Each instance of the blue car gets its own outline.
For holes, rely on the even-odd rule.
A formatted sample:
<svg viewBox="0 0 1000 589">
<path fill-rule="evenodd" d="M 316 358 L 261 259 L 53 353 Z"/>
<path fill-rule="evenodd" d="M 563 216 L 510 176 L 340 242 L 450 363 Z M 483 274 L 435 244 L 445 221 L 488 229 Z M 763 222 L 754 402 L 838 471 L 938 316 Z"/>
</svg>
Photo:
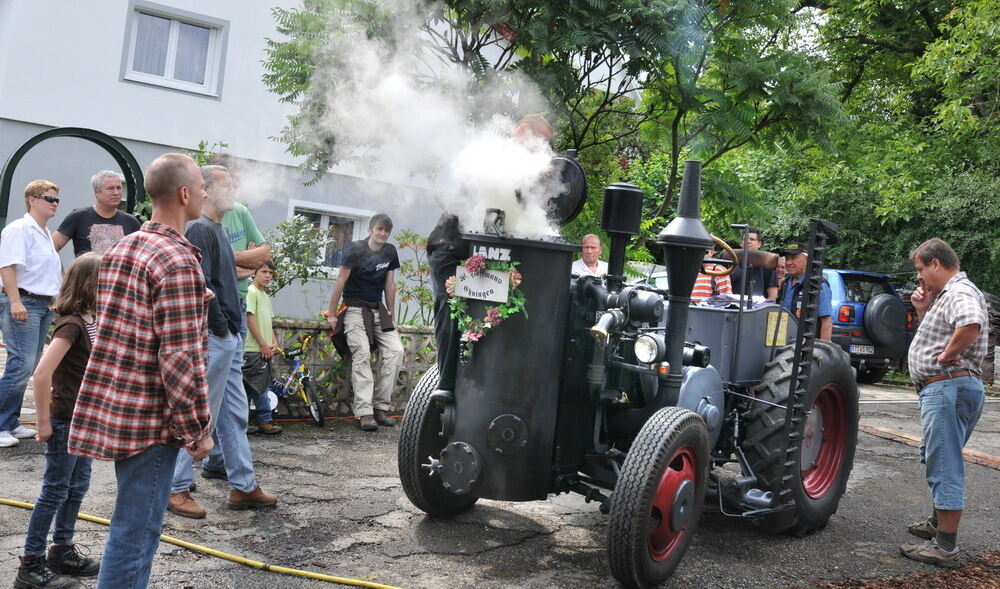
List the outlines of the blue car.
<svg viewBox="0 0 1000 589">
<path fill-rule="evenodd" d="M 824 269 L 824 276 L 831 288 L 833 318 L 833 341 L 849 353 L 859 382 L 875 383 L 884 378 L 891 364 L 906 357 L 913 330 L 913 314 L 907 311 L 901 298 L 892 285 L 887 275 L 869 272 L 834 269 Z"/>
</svg>

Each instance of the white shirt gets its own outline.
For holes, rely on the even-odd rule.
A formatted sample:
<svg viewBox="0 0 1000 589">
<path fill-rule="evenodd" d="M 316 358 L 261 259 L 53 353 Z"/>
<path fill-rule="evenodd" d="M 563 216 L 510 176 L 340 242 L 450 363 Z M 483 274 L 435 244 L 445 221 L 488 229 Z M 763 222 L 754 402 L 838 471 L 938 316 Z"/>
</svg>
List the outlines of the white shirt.
<svg viewBox="0 0 1000 589">
<path fill-rule="evenodd" d="M 62 279 L 62 268 L 59 255 L 56 251 L 49 231 L 38 224 L 27 212 L 23 217 L 8 224 L 0 234 L 0 268 L 14 266 L 17 278 L 17 287 L 33 294 L 45 296 L 54 296 L 58 294 Z"/>
<path fill-rule="evenodd" d="M 597 261 L 597 268 L 596 272 L 591 270 L 581 258 L 572 263 L 571 273 L 580 276 L 589 276 L 604 277 L 608 272 L 608 263 L 600 260 Z"/>
</svg>

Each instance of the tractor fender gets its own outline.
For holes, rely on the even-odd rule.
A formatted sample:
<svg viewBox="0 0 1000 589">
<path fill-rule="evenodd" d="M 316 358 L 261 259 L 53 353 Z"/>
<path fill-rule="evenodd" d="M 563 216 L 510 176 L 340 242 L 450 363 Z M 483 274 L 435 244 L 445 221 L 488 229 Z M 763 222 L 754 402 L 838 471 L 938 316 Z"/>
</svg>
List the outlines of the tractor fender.
<svg viewBox="0 0 1000 589">
<path fill-rule="evenodd" d="M 696 413 L 704 420 L 709 432 L 710 442 L 710 448 L 714 448 L 720 436 L 723 422 L 725 404 L 722 381 L 721 377 L 716 369 L 711 365 L 707 367 L 684 366 L 682 374 L 682 382 L 678 399 L 677 406 L 688 409 Z"/>
</svg>

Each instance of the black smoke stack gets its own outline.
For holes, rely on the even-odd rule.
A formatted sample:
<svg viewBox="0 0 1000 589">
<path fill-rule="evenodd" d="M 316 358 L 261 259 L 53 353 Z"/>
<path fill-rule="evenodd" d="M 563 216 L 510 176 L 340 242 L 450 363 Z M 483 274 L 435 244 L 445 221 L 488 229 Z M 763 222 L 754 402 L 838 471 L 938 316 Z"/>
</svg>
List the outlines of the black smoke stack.
<svg viewBox="0 0 1000 589">
<path fill-rule="evenodd" d="M 700 185 L 701 161 L 686 161 L 677 216 L 658 235 L 657 242 L 663 249 L 669 284 L 668 309 L 666 329 L 667 359 L 671 368 L 664 385 L 670 393 L 664 398 L 677 398 L 681 383 L 681 375 L 690 296 L 707 248 L 713 247 L 713 240 L 700 219 Z"/>
<path fill-rule="evenodd" d="M 603 204 L 601 229 L 610 236 L 610 254 L 606 281 L 608 292 L 616 292 L 620 290 L 624 281 L 625 251 L 630 237 L 639 234 L 642 209 L 643 193 L 637 186 L 625 183 L 614 183 L 605 188 Z"/>
</svg>

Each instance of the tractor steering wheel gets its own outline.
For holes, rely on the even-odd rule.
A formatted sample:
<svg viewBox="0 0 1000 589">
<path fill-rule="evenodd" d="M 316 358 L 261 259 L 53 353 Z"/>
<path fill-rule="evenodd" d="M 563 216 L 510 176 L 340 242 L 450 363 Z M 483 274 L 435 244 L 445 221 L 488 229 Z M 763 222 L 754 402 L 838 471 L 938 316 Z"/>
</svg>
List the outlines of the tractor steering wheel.
<svg viewBox="0 0 1000 589">
<path fill-rule="evenodd" d="M 714 242 L 718 245 L 730 256 L 729 260 L 709 258 L 704 261 L 724 266 L 723 270 L 712 270 L 706 267 L 703 262 L 702 270 L 705 274 L 718 277 L 730 275 L 735 269 L 737 256 L 733 249 L 723 240 L 712 234 L 711 236 Z"/>
</svg>

